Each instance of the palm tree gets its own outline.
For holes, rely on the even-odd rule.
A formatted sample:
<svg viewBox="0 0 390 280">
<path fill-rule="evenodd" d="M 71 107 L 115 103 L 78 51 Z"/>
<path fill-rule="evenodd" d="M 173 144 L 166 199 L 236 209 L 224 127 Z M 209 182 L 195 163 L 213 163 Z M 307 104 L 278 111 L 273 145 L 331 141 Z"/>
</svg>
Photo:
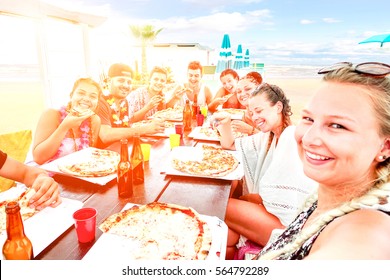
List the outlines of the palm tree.
<svg viewBox="0 0 390 280">
<path fill-rule="evenodd" d="M 141 42 L 141 71 L 142 75 L 141 76 L 141 80 L 143 83 L 146 82 L 148 74 L 147 66 L 146 49 L 148 43 L 154 41 L 157 35 L 161 32 L 163 28 L 157 30 L 156 31 L 154 26 L 152 25 L 142 25 L 144 26 L 136 25 L 130 25 L 130 30 L 133 36 Z"/>
</svg>

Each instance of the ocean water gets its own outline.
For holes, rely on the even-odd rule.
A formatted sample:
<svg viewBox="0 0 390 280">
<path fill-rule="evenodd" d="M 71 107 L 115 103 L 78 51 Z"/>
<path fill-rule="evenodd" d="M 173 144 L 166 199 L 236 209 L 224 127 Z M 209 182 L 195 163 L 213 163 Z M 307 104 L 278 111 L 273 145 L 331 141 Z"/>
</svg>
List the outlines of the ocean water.
<svg viewBox="0 0 390 280">
<path fill-rule="evenodd" d="M 262 75 L 266 78 L 314 78 L 318 77 L 317 72 L 322 66 L 304 65 L 265 65 L 264 69 L 260 71 Z M 0 82 L 3 81 L 11 82 L 14 81 L 39 81 L 40 77 L 40 72 L 39 65 L 31 64 L 16 65 L 4 64 L 0 64 Z M 244 74 L 245 72 L 252 71 L 249 69 L 241 71 L 239 69 L 240 74 Z M 219 80 L 219 74 L 215 74 L 214 80 L 215 79 Z"/>
<path fill-rule="evenodd" d="M 265 65 L 264 76 L 267 78 L 290 78 L 288 79 L 295 78 L 318 78 L 318 73 L 317 75 L 318 70 L 322 68 L 322 66 L 308 65 Z"/>
</svg>

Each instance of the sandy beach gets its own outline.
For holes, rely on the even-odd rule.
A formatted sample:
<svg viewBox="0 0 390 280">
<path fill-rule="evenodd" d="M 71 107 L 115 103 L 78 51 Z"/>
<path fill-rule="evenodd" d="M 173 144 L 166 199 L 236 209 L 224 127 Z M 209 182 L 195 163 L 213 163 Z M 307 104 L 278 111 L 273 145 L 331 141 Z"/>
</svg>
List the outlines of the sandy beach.
<svg viewBox="0 0 390 280">
<path fill-rule="evenodd" d="M 321 78 L 306 78 L 284 79 L 274 79 L 270 78 L 266 80 L 268 83 L 277 85 L 284 91 L 286 95 L 289 99 L 293 114 L 292 119 L 295 123 L 300 120 L 301 111 L 306 104 L 310 99 L 310 98 L 320 83 Z"/>
<path fill-rule="evenodd" d="M 11 82 L 0 82 L 0 96 L 1 100 L 0 107 L 0 117 L 1 121 L 0 134 L 29 129 L 34 131 L 40 115 L 45 108 L 44 93 L 43 86 L 40 82 L 32 81 L 18 82 L 15 81 Z M 309 99 L 314 90 L 319 84 L 319 78 L 270 78 L 265 81 L 279 86 L 283 89 L 290 100 L 293 112 L 293 121 L 296 122 L 299 118 L 302 108 Z M 220 85 L 219 78 L 215 76 L 214 80 L 205 80 L 205 83 L 209 85 L 214 94 Z"/>
</svg>

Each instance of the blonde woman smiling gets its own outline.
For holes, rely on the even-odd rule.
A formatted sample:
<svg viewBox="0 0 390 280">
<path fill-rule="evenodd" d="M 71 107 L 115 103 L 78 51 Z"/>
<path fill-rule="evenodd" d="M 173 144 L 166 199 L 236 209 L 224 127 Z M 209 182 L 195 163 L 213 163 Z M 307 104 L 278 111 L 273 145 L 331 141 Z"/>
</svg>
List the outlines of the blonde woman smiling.
<svg viewBox="0 0 390 280">
<path fill-rule="evenodd" d="M 390 259 L 390 182 L 390 80 L 386 77 L 390 72 L 390 65 L 370 62 L 356 65 L 349 63 L 342 63 L 320 70 L 319 74 L 324 74 L 322 85 L 303 111 L 301 121 L 298 125 L 295 134 L 299 152 L 305 174 L 319 183 L 318 194 L 308 201 L 302 212 L 279 237 L 276 241 L 267 245 L 261 253 L 261 259 Z"/>
</svg>

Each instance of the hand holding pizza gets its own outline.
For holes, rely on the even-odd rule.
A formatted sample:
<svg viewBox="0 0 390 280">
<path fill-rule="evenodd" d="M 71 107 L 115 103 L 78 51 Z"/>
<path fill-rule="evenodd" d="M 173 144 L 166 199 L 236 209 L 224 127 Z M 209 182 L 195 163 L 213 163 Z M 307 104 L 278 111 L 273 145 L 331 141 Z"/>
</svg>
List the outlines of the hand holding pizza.
<svg viewBox="0 0 390 280">
<path fill-rule="evenodd" d="M 186 92 L 191 92 L 193 91 L 189 88 L 181 86 L 183 85 L 179 85 L 174 89 L 173 96 L 173 97 L 177 99 L 178 100 L 180 100 Z"/>
<path fill-rule="evenodd" d="M 79 127 L 84 120 L 90 117 L 95 114 L 95 112 L 89 109 L 81 112 L 82 111 L 77 111 L 74 109 L 71 110 L 71 111 L 65 118 L 61 124 L 62 125 L 69 129 L 77 127 Z"/>
<path fill-rule="evenodd" d="M 59 189 L 57 182 L 46 174 L 42 173 L 36 178 L 31 187 L 31 188 L 35 190 L 35 194 L 31 197 L 29 201 L 29 205 L 39 210 L 44 208 L 48 206 L 54 207 L 58 206 L 62 202 Z"/>
<path fill-rule="evenodd" d="M 210 121 L 212 128 L 216 128 L 221 125 L 227 125 L 231 123 L 231 116 L 229 113 L 223 112 L 217 112 L 215 113 L 214 113 Z"/>
<path fill-rule="evenodd" d="M 235 132 L 241 132 L 249 135 L 250 134 L 251 134 L 254 128 L 250 125 L 243 121 L 239 120 L 233 120 L 231 123 L 232 131 Z"/>
<path fill-rule="evenodd" d="M 148 104 L 147 103 L 147 108 L 150 110 L 157 107 L 162 100 L 163 102 L 163 97 L 160 95 L 154 95 L 150 100 Z"/>
<path fill-rule="evenodd" d="M 142 132 L 141 134 L 150 134 L 161 133 L 165 131 L 165 121 L 157 118 L 155 119 L 149 123 L 145 124 L 146 125 L 141 126 Z"/>
</svg>

